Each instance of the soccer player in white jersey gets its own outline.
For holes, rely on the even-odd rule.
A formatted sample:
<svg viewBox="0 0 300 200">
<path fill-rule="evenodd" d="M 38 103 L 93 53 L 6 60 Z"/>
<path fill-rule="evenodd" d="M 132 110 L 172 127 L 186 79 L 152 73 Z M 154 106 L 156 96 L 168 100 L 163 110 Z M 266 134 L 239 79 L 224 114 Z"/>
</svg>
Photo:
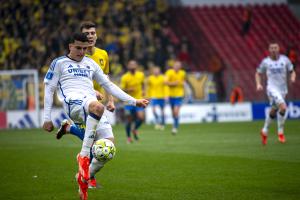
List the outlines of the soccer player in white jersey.
<svg viewBox="0 0 300 200">
<path fill-rule="evenodd" d="M 271 42 L 269 45 L 269 56 L 263 59 L 259 66 L 255 75 L 256 85 L 257 92 L 263 90 L 261 75 L 266 72 L 267 82 L 267 86 L 266 90 L 270 103 L 271 107 L 270 111 L 266 117 L 264 125 L 261 131 L 262 144 L 265 145 L 267 144 L 267 139 L 269 127 L 273 119 L 277 116 L 278 134 L 278 138 L 279 142 L 284 143 L 286 140 L 284 134 L 284 129 L 285 115 L 287 108 L 285 101 L 285 97 L 288 91 L 288 77 L 293 84 L 296 80 L 296 74 L 294 70 L 291 62 L 286 56 L 279 54 L 279 44 L 275 42 Z"/>
<path fill-rule="evenodd" d="M 81 24 L 80 29 L 82 33 L 86 34 L 89 40 L 90 47 L 88 47 L 86 56 L 92 59 L 97 63 L 104 73 L 104 74 L 108 75 L 110 70 L 109 64 L 109 60 L 108 55 L 106 51 L 95 46 L 97 39 L 96 24 L 90 21 L 86 21 Z M 66 119 L 62 121 L 62 122 L 60 127 L 57 132 L 56 137 L 57 139 L 61 139 L 65 134 L 70 134 L 74 135 L 83 140 L 84 136 L 84 132 L 85 132 L 83 124 L 77 124 L 71 123 Z M 101 118 L 96 130 L 96 136 L 95 141 L 102 138 L 108 139 L 114 142 L 114 136 L 112 127 L 104 114 Z M 97 167 L 96 169 L 91 168 L 96 165 L 90 165 L 90 175 L 90 179 L 88 182 L 89 188 L 96 188 L 100 186 L 100 185 L 96 180 L 95 174 L 104 166 L 104 162 L 101 168 Z M 107 100 L 106 109 L 112 113 L 115 109 L 114 100 L 112 95 L 106 93 Z M 102 100 L 103 95 L 99 92 L 104 92 L 102 88 L 94 81 L 94 87 L 98 100 Z M 91 162 L 92 158 L 92 153 L 91 156 Z M 100 165 L 101 163 L 97 163 Z"/>
<path fill-rule="evenodd" d="M 91 59 L 84 56 L 89 45 L 87 36 L 82 33 L 75 33 L 72 37 L 69 43 L 69 54 L 55 59 L 51 64 L 44 80 L 45 85 L 44 108 L 44 122 L 43 126 L 44 130 L 51 132 L 54 128 L 51 118 L 51 112 L 53 101 L 53 95 L 55 90 L 57 90 L 58 98 L 62 101 L 64 110 L 69 116 L 72 121 L 76 123 L 84 123 L 86 126 L 85 133 L 81 150 L 77 157 L 79 169 L 77 175 L 77 179 L 79 186 L 80 199 L 87 200 L 88 179 L 89 180 L 90 149 L 94 141 L 97 126 L 104 111 L 104 106 L 97 100 L 95 91 L 93 88 L 93 79 L 95 80 L 109 93 L 130 105 L 135 105 L 141 107 L 146 107 L 150 101 L 143 99 L 135 99 L 124 92 L 121 89 L 111 82 L 95 62 Z M 95 163 L 92 160 L 92 165 Z"/>
</svg>

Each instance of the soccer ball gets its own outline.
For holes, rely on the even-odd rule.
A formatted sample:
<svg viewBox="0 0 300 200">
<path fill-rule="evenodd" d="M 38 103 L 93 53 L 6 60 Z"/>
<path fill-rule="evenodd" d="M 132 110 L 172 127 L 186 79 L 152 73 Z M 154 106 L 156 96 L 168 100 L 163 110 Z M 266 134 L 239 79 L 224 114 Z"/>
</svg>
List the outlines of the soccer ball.
<svg viewBox="0 0 300 200">
<path fill-rule="evenodd" d="M 115 157 L 116 149 L 113 143 L 113 142 L 107 139 L 98 139 L 94 144 L 92 148 L 92 153 L 95 159 L 96 159 L 99 161 L 107 161 L 113 159 L 114 155 Z"/>
</svg>

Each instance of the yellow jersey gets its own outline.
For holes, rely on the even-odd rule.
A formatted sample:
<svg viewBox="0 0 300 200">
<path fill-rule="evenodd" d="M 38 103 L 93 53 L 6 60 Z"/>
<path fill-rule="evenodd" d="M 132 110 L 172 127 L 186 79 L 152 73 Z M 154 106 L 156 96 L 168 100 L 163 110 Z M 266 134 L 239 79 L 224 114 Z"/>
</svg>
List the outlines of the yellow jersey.
<svg viewBox="0 0 300 200">
<path fill-rule="evenodd" d="M 154 76 L 156 75 L 150 75 L 147 80 L 147 96 L 150 98 L 161 99 L 166 97 L 166 86 L 164 82 L 165 82 L 165 77 L 162 75 Z"/>
<path fill-rule="evenodd" d="M 121 88 L 127 92 L 128 94 L 137 99 L 139 99 L 143 98 L 143 91 L 144 77 L 144 73 L 139 71 L 137 71 L 133 74 L 130 72 L 126 72 L 121 78 Z"/>
<path fill-rule="evenodd" d="M 173 82 L 177 81 L 179 84 L 176 86 L 168 86 L 169 90 L 169 97 L 183 97 L 184 95 L 184 84 L 186 77 L 186 72 L 182 70 L 177 71 L 177 72 L 173 69 L 168 69 L 165 74 L 167 83 L 168 82 Z"/>
<path fill-rule="evenodd" d="M 109 67 L 109 59 L 108 55 L 106 51 L 99 48 L 95 47 L 95 50 L 93 54 L 92 55 L 86 54 L 86 56 L 94 60 L 101 68 L 105 74 L 108 74 L 110 70 Z M 103 89 L 101 87 L 98 83 L 94 81 L 94 86 L 95 90 L 100 91 L 102 93 L 103 93 Z"/>
</svg>

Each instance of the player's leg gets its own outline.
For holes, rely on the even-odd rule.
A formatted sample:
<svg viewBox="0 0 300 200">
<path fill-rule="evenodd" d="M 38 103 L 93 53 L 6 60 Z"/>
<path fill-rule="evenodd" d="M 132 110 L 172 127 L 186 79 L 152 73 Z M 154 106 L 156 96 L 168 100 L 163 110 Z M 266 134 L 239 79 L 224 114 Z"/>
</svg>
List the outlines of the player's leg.
<svg viewBox="0 0 300 200">
<path fill-rule="evenodd" d="M 277 108 L 274 106 L 272 106 L 269 112 L 266 116 L 264 125 L 261 131 L 261 136 L 262 144 L 265 145 L 267 144 L 267 140 L 269 129 L 271 122 L 275 119 L 277 111 Z"/>
<path fill-rule="evenodd" d="M 84 136 L 84 132 L 85 132 L 84 128 L 79 127 L 82 125 L 78 124 L 72 124 L 66 119 L 62 121 L 61 125 L 56 134 L 56 138 L 59 139 L 60 139 L 66 134 L 70 134 L 76 136 L 80 139 L 83 140 Z"/>
<path fill-rule="evenodd" d="M 161 99 L 160 103 L 159 104 L 160 109 L 161 113 L 161 118 L 160 125 L 161 125 L 160 129 L 163 130 L 164 130 L 165 124 L 165 115 L 164 111 L 165 103 L 164 99 Z"/>
<path fill-rule="evenodd" d="M 171 98 L 170 101 L 172 110 L 173 122 L 172 134 L 176 134 L 178 132 L 179 122 L 179 115 L 180 107 L 182 103 L 182 98 Z"/>
<path fill-rule="evenodd" d="M 142 108 L 136 108 L 138 107 L 134 108 L 136 109 L 135 121 L 134 128 L 132 131 L 135 139 L 136 140 L 140 139 L 138 137 L 138 130 L 142 124 L 145 118 L 145 117 L 144 109 Z"/>
<path fill-rule="evenodd" d="M 154 117 L 155 129 L 158 129 L 159 127 L 159 116 L 156 111 L 156 106 L 157 104 L 156 99 L 151 99 L 152 111 Z"/>
<path fill-rule="evenodd" d="M 110 140 L 114 143 L 114 137 L 111 125 L 108 122 L 107 118 L 105 116 L 105 119 L 103 121 L 102 118 L 97 128 L 95 140 L 96 141 L 103 138 Z M 93 158 L 89 167 L 90 173 L 89 188 L 95 188 L 100 187 L 100 185 L 99 183 L 97 184 L 95 176 L 104 166 L 107 161 L 99 161 L 94 158 Z"/>
<path fill-rule="evenodd" d="M 130 106 L 128 105 L 124 107 L 125 117 L 125 128 L 127 139 L 127 143 L 131 143 L 132 142 L 131 133 L 131 128 L 134 117 L 132 116 L 136 115 L 134 113 L 133 106 Z"/>
<path fill-rule="evenodd" d="M 85 182 L 89 180 L 89 178 L 90 150 L 94 141 L 96 130 L 96 128 L 102 116 L 104 111 L 104 107 L 101 103 L 96 100 L 91 100 L 85 104 L 85 109 L 87 109 L 89 114 L 88 115 L 86 119 L 86 127 L 82 146 L 81 150 L 77 157 L 78 162 L 79 166 L 79 172 L 82 176 Z"/>
<path fill-rule="evenodd" d="M 179 125 L 179 113 L 180 107 L 179 105 L 175 105 L 172 110 L 173 120 L 173 126 L 172 133 L 175 134 L 177 133 Z"/>
<path fill-rule="evenodd" d="M 279 104 L 279 109 L 277 117 L 278 130 L 277 134 L 278 132 L 278 138 L 279 142 L 284 143 L 285 143 L 286 140 L 284 134 L 284 125 L 286 118 L 286 113 L 287 107 L 285 103 L 284 102 Z"/>
<path fill-rule="evenodd" d="M 265 145 L 267 144 L 267 139 L 270 125 L 272 121 L 276 118 L 276 113 L 277 115 L 278 108 L 276 104 L 276 92 L 272 91 L 268 91 L 267 93 L 269 100 L 271 108 L 269 112 L 266 115 L 264 125 L 260 132 L 262 144 Z"/>
</svg>

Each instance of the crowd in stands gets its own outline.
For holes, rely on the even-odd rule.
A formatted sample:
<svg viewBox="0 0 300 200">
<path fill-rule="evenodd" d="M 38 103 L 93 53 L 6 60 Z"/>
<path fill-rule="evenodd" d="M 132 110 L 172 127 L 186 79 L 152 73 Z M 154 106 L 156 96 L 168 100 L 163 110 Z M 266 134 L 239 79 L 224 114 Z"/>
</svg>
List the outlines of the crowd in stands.
<svg viewBox="0 0 300 200">
<path fill-rule="evenodd" d="M 164 70 L 171 64 L 173 60 L 179 57 L 187 64 L 191 62 L 187 52 L 188 44 L 186 41 L 181 44 L 169 27 L 167 11 L 168 7 L 167 1 L 145 0 L 120 1 L 108 0 L 94 0 L 78 1 L 74 0 L 66 1 L 54 0 L 50 1 L 34 0 L 18 0 L 14 1 L 3 1 L 0 5 L 0 69 L 19 69 L 38 68 L 43 74 L 47 70 L 50 63 L 53 58 L 66 54 L 67 50 L 66 45 L 68 37 L 73 31 L 79 31 L 79 26 L 81 22 L 86 20 L 93 21 L 97 24 L 98 40 L 97 46 L 108 51 L 110 58 L 110 64 L 113 74 L 117 75 L 122 73 L 128 60 L 134 57 L 146 69 L 153 65 L 159 66 Z"/>
</svg>

